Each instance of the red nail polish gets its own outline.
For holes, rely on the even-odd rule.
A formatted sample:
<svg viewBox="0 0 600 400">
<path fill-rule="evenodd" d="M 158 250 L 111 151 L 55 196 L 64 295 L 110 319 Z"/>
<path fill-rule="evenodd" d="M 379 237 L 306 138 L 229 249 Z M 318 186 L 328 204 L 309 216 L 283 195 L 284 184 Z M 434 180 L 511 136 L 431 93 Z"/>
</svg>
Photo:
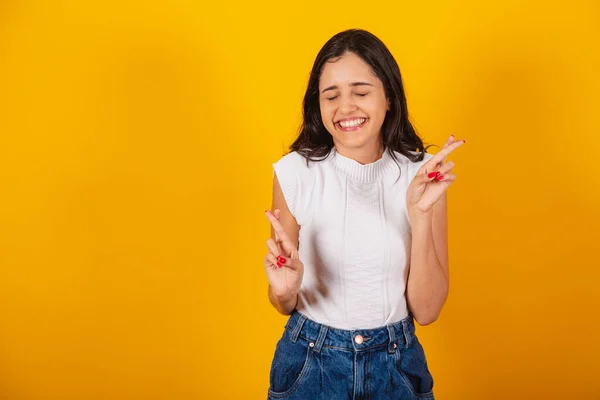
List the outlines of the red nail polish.
<svg viewBox="0 0 600 400">
<path fill-rule="evenodd" d="M 440 173 L 438 172 L 432 172 L 428 174 L 428 178 L 430 178 L 430 179 L 435 177 Z"/>
<path fill-rule="evenodd" d="M 286 263 L 286 259 L 283 257 L 279 256 L 278 259 L 279 263 L 284 264 Z"/>
<path fill-rule="evenodd" d="M 277 265 L 279 268 L 282 268 L 282 264 L 278 262 Z"/>
<path fill-rule="evenodd" d="M 444 177 L 443 175 L 439 175 L 436 179 L 439 181 L 441 181 L 445 178 Z"/>
</svg>

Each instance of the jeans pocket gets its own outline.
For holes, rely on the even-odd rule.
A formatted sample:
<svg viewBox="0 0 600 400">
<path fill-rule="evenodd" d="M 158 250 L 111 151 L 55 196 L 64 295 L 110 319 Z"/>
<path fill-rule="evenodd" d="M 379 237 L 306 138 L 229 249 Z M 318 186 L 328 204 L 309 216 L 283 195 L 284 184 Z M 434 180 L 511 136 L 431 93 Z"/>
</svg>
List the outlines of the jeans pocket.
<svg viewBox="0 0 600 400">
<path fill-rule="evenodd" d="M 306 340 L 299 338 L 295 343 L 291 341 L 289 331 L 286 331 L 277 344 L 271 367 L 270 376 L 270 386 L 268 391 L 270 398 L 284 398 L 291 395 L 299 386 L 307 376 L 311 368 L 313 355 L 312 354 L 312 349 Z"/>
<path fill-rule="evenodd" d="M 428 368 L 424 351 L 416 336 L 412 336 L 411 345 L 407 348 L 402 346 L 398 346 L 393 354 L 395 369 L 399 373 L 414 396 L 420 399 L 434 399 L 433 388 L 434 383 L 433 378 Z"/>
</svg>

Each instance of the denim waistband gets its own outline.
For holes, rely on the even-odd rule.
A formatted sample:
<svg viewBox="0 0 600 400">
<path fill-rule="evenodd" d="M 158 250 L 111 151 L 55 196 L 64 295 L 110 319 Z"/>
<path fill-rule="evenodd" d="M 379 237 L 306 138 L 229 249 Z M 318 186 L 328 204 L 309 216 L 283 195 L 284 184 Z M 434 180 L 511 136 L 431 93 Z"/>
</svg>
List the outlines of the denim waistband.
<svg viewBox="0 0 600 400">
<path fill-rule="evenodd" d="M 327 326 L 309 319 L 295 309 L 287 321 L 285 328 L 290 331 L 292 341 L 296 342 L 299 338 L 309 341 L 314 350 L 319 352 L 322 347 L 328 347 L 357 352 L 375 349 L 387 346 L 389 352 L 394 352 L 396 346 L 409 347 L 415 335 L 415 328 L 413 316 L 409 315 L 405 318 L 395 323 L 377 328 L 368 329 L 345 330 Z"/>
</svg>

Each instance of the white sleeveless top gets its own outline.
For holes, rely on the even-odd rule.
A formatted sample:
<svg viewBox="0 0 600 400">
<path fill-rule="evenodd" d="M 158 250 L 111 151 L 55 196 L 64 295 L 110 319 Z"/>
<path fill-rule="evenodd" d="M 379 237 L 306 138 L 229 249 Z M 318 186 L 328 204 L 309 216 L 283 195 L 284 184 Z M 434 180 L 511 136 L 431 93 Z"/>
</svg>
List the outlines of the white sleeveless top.
<svg viewBox="0 0 600 400">
<path fill-rule="evenodd" d="M 380 327 L 400 320 L 409 315 L 405 295 L 410 257 L 411 234 L 406 205 L 406 191 L 417 170 L 433 156 L 426 153 L 423 161 L 414 163 L 396 151 L 398 166 L 386 150 L 380 159 L 372 163 L 363 165 L 336 152 L 334 148 L 326 160 L 306 163 L 306 159 L 296 152 L 289 153 L 273 164 L 288 207 L 300 226 L 298 256 L 306 267 L 296 309 L 312 320 L 340 329 L 363 329 Z"/>
</svg>

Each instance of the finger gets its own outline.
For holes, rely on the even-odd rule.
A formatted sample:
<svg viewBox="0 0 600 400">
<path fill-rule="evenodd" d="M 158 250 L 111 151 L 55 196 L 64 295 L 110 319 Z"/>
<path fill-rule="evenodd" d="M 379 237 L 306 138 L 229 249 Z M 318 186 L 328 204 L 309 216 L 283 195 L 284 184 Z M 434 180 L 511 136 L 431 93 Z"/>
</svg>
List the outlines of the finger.
<svg viewBox="0 0 600 400">
<path fill-rule="evenodd" d="M 435 176 L 435 174 L 438 173 L 444 174 L 452 170 L 455 165 L 453 161 L 452 161 L 447 162 L 442 164 L 437 168 L 428 173 L 428 178 L 436 177 Z M 424 174 L 425 171 L 420 172 Z"/>
<path fill-rule="evenodd" d="M 289 270 L 297 271 L 300 269 L 301 265 L 299 260 L 297 259 L 291 259 L 289 258 L 284 261 L 286 262 L 279 264 L 282 265 L 284 267 L 291 269 Z"/>
<path fill-rule="evenodd" d="M 269 250 L 275 257 L 279 257 L 281 255 L 279 249 L 279 248 L 275 242 L 272 238 L 269 238 L 266 243 Z"/>
<path fill-rule="evenodd" d="M 274 215 L 277 220 L 281 219 L 280 218 L 280 210 L 278 209 L 274 209 L 271 213 Z M 276 232 L 275 235 L 275 239 L 278 244 L 280 242 L 280 238 L 278 236 Z M 267 213 L 268 211 L 269 210 L 264 211 Z"/>
<path fill-rule="evenodd" d="M 439 168 L 442 164 L 446 162 L 447 155 L 446 157 L 445 155 L 442 159 L 437 161 L 435 165 L 429 163 L 434 160 L 432 159 L 427 163 L 422 166 L 417 173 L 417 174 L 428 173 L 429 171 L 433 172 L 439 169 Z M 442 148 L 443 149 L 445 149 L 455 142 L 455 136 L 451 134 Z"/>
<path fill-rule="evenodd" d="M 454 135 L 450 135 L 443 147 L 444 148 L 445 148 L 452 144 L 455 140 L 455 139 Z M 445 162 L 446 158 L 444 158 L 443 162 Z"/>
<path fill-rule="evenodd" d="M 447 140 L 447 141 L 443 147 L 444 148 L 448 146 L 454 142 L 455 140 L 455 139 L 454 135 L 450 135 L 448 139 Z"/>
<path fill-rule="evenodd" d="M 435 179 L 440 182 L 445 182 L 450 183 L 455 181 L 456 179 L 456 175 L 452 174 L 442 174 L 444 175 L 440 175 Z"/>
<path fill-rule="evenodd" d="M 447 174 L 452 170 L 455 165 L 454 162 L 450 161 L 445 163 L 439 168 L 438 172 L 443 175 L 446 174 Z"/>
<path fill-rule="evenodd" d="M 448 174 L 452 170 L 454 166 L 454 162 L 450 161 L 448 162 L 443 164 L 437 171 L 433 171 L 425 175 L 424 173 L 422 176 L 422 180 L 423 182 L 427 182 L 435 180 L 439 181 L 444 179 L 445 178 L 439 179 L 439 178 L 444 176 Z"/>
<path fill-rule="evenodd" d="M 278 266 L 278 260 L 276 256 L 269 252 L 266 256 L 265 259 L 265 267 L 271 267 L 282 268 Z"/>
<path fill-rule="evenodd" d="M 450 153 L 459 147 L 463 145 L 466 141 L 464 140 L 460 140 L 449 145 L 441 150 L 434 156 L 425 164 L 425 170 L 428 171 L 438 164 L 441 164 Z"/>
<path fill-rule="evenodd" d="M 420 175 L 422 183 L 426 183 L 432 181 L 437 178 L 441 174 L 437 171 L 433 171 L 431 172 L 426 174 L 424 173 Z"/>
<path fill-rule="evenodd" d="M 286 267 L 292 270 L 297 271 L 300 267 L 298 260 L 291 259 L 282 257 L 276 257 L 273 253 L 269 252 L 265 257 L 265 267 L 272 267 L 281 268 Z"/>
<path fill-rule="evenodd" d="M 266 212 L 267 217 L 271 223 L 275 233 L 281 242 L 282 241 L 283 241 L 291 243 L 291 241 L 285 231 L 283 227 L 279 221 L 275 216 L 274 214 L 269 211 Z"/>
<path fill-rule="evenodd" d="M 280 218 L 280 211 L 279 209 L 275 209 L 274 211 L 273 209 L 273 214 L 277 219 L 278 221 Z M 275 232 L 275 239 L 278 244 L 281 242 L 281 238 Z"/>
</svg>

